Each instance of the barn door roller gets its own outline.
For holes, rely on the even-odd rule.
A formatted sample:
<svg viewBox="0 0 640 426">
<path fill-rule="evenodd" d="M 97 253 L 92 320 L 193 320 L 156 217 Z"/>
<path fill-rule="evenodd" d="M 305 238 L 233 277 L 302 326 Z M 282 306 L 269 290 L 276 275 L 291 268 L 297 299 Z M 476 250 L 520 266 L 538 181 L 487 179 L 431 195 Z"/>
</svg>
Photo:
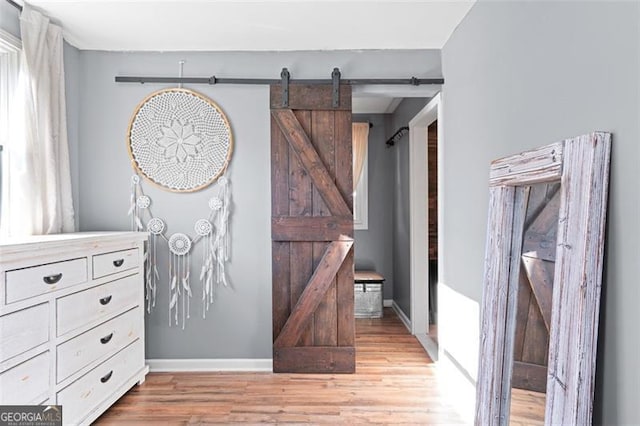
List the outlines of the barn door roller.
<svg viewBox="0 0 640 426">
<path fill-rule="evenodd" d="M 332 76 L 333 96 L 332 105 L 334 108 L 338 108 L 340 104 L 340 97 L 339 99 L 340 91 L 340 80 L 341 74 L 339 68 L 333 68 Z"/>
<path fill-rule="evenodd" d="M 289 82 L 290 74 L 287 68 L 283 68 L 281 72 L 282 99 L 282 106 L 284 107 L 288 107 L 289 105 Z"/>
</svg>

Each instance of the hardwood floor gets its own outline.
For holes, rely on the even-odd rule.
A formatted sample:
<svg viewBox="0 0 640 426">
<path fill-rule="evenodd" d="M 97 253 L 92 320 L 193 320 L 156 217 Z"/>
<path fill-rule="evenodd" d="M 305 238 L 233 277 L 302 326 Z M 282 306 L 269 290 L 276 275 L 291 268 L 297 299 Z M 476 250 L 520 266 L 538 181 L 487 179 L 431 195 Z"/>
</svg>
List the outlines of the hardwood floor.
<svg viewBox="0 0 640 426">
<path fill-rule="evenodd" d="M 544 425 L 546 394 L 542 393 L 513 388 L 512 387 L 510 418 L 510 426 L 540 426 Z"/>
<path fill-rule="evenodd" d="M 416 339 L 410 335 L 392 310 L 385 308 L 385 317 L 381 319 L 357 319 L 356 324 L 357 365 L 355 374 L 318 375 L 304 374 L 239 373 L 150 373 L 144 385 L 135 387 L 101 417 L 96 421 L 97 425 L 187 424 L 230 423 L 253 424 L 268 423 L 385 424 L 441 425 L 462 424 L 461 420 L 440 394 L 434 365 Z"/>
</svg>

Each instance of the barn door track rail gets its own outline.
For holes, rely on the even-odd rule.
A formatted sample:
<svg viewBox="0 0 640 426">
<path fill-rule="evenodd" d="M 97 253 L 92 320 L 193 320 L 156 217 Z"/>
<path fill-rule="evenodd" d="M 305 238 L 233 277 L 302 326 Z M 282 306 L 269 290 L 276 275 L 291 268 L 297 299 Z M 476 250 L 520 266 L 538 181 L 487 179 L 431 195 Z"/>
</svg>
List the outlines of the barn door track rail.
<svg viewBox="0 0 640 426">
<path fill-rule="evenodd" d="M 410 85 L 414 86 L 427 85 L 440 85 L 444 84 L 444 78 L 419 78 L 413 77 L 405 79 L 341 79 L 341 74 L 339 68 L 333 68 L 330 79 L 292 79 L 288 68 L 283 68 L 279 79 L 245 78 L 219 78 L 215 76 L 207 77 L 185 77 L 115 76 L 115 82 L 120 83 L 161 83 L 184 84 L 206 84 L 210 85 L 225 84 L 248 85 L 264 85 L 281 84 L 283 93 L 282 99 L 284 108 L 288 106 L 288 98 L 289 84 L 298 84 L 315 85 L 328 84 L 333 86 L 333 104 L 335 108 L 339 103 L 339 88 L 340 84 L 355 85 Z"/>
</svg>

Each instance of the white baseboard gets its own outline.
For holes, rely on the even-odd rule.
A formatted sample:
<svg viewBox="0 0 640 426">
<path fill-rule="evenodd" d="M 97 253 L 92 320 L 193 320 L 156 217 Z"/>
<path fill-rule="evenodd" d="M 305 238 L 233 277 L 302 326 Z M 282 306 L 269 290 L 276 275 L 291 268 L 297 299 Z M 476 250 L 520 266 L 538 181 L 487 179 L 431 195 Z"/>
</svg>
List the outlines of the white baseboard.
<svg viewBox="0 0 640 426">
<path fill-rule="evenodd" d="M 441 355 L 436 370 L 439 386 L 439 390 L 444 398 L 454 409 L 460 416 L 465 424 L 473 424 L 475 413 L 476 384 L 467 371 L 462 368 L 451 356 L 446 350 L 440 350 Z"/>
<path fill-rule="evenodd" d="M 411 321 L 408 317 L 397 304 L 395 301 L 392 301 L 392 307 L 409 332 L 411 333 Z"/>
<path fill-rule="evenodd" d="M 393 303 L 393 300 L 391 299 L 384 299 L 383 302 L 383 307 L 392 307 Z"/>
<path fill-rule="evenodd" d="M 146 361 L 151 372 L 193 372 L 197 371 L 206 372 L 222 372 L 226 371 L 249 372 L 272 372 L 272 359 L 147 359 Z"/>
<path fill-rule="evenodd" d="M 419 342 L 423 347 L 431 359 L 435 362 L 437 362 L 439 357 L 438 349 L 438 345 L 425 333 L 423 334 L 416 334 L 415 336 Z"/>
</svg>

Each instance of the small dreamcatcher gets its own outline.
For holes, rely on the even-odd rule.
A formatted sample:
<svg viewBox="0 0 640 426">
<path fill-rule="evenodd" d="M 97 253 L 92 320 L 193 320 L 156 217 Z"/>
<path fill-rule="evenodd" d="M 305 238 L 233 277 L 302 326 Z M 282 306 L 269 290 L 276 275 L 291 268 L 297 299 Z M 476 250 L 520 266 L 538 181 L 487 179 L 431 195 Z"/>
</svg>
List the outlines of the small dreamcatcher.
<svg viewBox="0 0 640 426">
<path fill-rule="evenodd" d="M 179 311 L 182 311 L 182 328 L 190 316 L 189 300 L 193 295 L 190 278 L 191 250 L 200 241 L 204 241 L 200 278 L 202 288 L 203 318 L 213 302 L 214 284 L 228 285 L 225 269 L 230 255 L 229 218 L 231 201 L 230 182 L 224 174 L 229 164 L 233 147 L 233 141 L 229 123 L 221 109 L 211 100 L 193 91 L 180 88 L 161 90 L 150 95 L 139 104 L 134 113 L 129 126 L 127 142 L 132 164 L 136 172 L 131 179 L 130 214 L 132 230 L 149 232 L 151 238 L 147 255 L 146 290 L 147 308 L 149 312 L 155 306 L 156 296 L 161 277 L 158 268 L 158 239 L 166 241 L 169 252 L 168 278 L 170 323 L 179 324 Z M 215 182 L 215 195 L 209 199 L 209 217 L 197 220 L 194 227 L 195 237 L 191 238 L 187 233 L 180 232 L 167 235 L 165 222 L 151 213 L 152 199 L 143 192 L 140 175 L 165 189 L 176 192 L 190 192 L 202 189 Z"/>
</svg>

